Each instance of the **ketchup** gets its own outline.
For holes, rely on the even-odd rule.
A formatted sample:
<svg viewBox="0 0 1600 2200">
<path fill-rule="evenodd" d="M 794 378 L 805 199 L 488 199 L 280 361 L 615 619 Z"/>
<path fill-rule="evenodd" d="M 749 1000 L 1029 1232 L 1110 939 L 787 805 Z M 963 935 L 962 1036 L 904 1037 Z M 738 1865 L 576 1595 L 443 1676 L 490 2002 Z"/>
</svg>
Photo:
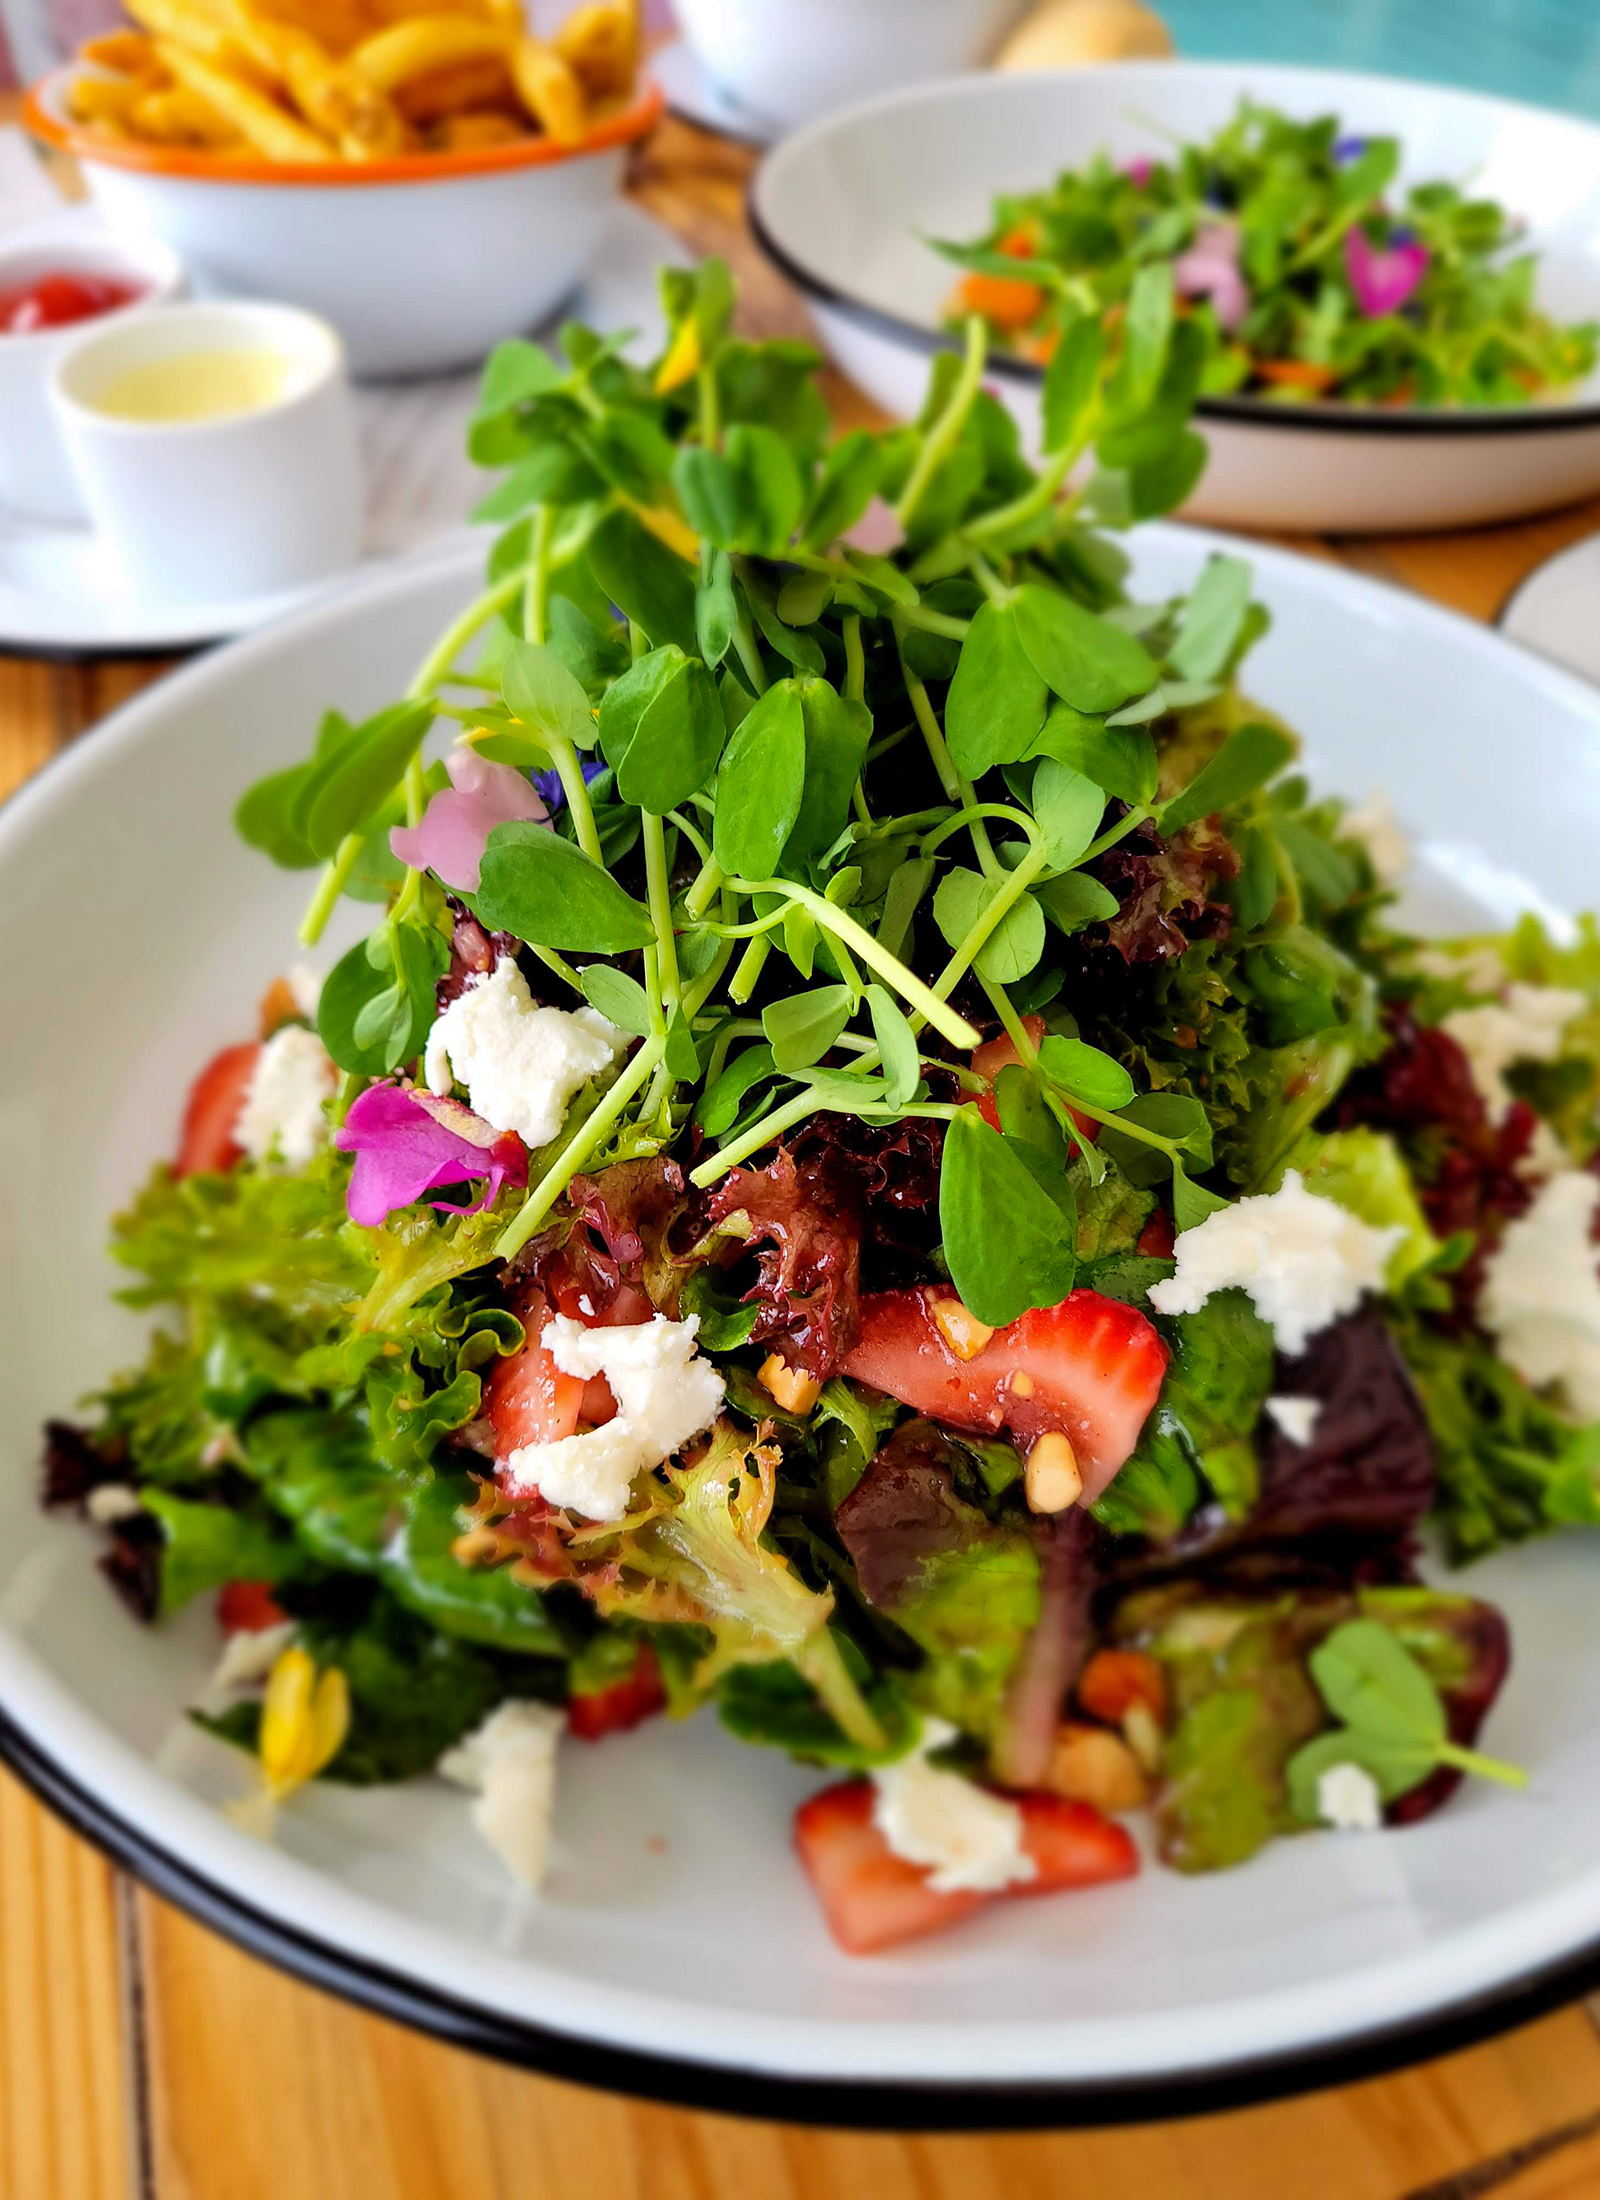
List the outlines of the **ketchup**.
<svg viewBox="0 0 1600 2200">
<path fill-rule="evenodd" d="M 24 287 L 0 291 L 0 335 L 33 333 L 102 315 L 128 304 L 143 294 L 141 286 L 111 276 L 79 272 L 48 272 Z"/>
</svg>

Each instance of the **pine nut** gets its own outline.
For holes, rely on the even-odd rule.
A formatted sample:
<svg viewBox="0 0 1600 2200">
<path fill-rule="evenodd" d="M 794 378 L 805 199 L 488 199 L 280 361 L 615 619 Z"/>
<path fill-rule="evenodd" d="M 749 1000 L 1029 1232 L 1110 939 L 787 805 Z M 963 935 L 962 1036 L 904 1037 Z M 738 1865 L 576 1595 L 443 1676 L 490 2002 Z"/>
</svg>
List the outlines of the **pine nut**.
<svg viewBox="0 0 1600 2200">
<path fill-rule="evenodd" d="M 940 1298 L 932 1302 L 933 1319 L 950 1350 L 962 1361 L 969 1361 L 981 1354 L 995 1334 L 995 1329 L 977 1320 L 958 1298 Z"/>
<path fill-rule="evenodd" d="M 1069 1509 L 1082 1495 L 1083 1481 L 1072 1446 L 1066 1436 L 1057 1432 L 1050 1432 L 1040 1437 L 1029 1452 L 1024 1468 L 1024 1488 L 1027 1504 L 1034 1513 L 1054 1515 Z"/>
</svg>

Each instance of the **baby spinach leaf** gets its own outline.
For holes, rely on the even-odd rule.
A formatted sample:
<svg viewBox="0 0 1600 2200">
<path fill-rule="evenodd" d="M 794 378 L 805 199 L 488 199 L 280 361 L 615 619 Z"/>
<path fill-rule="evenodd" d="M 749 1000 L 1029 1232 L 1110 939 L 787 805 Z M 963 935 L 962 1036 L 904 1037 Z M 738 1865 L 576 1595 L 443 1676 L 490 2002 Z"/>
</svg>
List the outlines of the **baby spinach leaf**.
<svg viewBox="0 0 1600 2200">
<path fill-rule="evenodd" d="M 1332 1713 L 1354 1728 L 1389 1738 L 1434 1744 L 1446 1734 L 1444 1707 L 1433 1681 L 1391 1630 L 1374 1620 L 1358 1618 L 1335 1630 L 1310 1656 L 1311 1672 Z"/>
<path fill-rule="evenodd" d="M 1032 897 L 1024 893 L 1006 912 L 973 959 L 976 970 L 992 982 L 1006 986 L 1024 977 L 1038 964 L 1044 948 L 1045 927 L 1042 910 Z M 1005 882 L 987 879 L 971 869 L 954 868 L 942 880 L 934 898 L 934 917 L 951 948 L 957 949 Z"/>
<path fill-rule="evenodd" d="M 913 1097 L 922 1078 L 917 1040 L 903 1011 L 884 987 L 873 983 L 866 988 L 865 997 L 874 1034 L 882 1060 L 889 1100 L 892 1105 L 905 1106 Z"/>
<path fill-rule="evenodd" d="M 1293 738 L 1267 725 L 1251 721 L 1233 730 L 1218 751 L 1190 783 L 1162 807 L 1158 815 L 1162 831 L 1168 835 L 1213 812 L 1225 809 L 1268 781 L 1296 753 Z"/>
<path fill-rule="evenodd" d="M 763 1309 L 759 1303 L 744 1304 L 719 1290 L 716 1270 L 708 1263 L 693 1269 L 682 1290 L 680 1304 L 682 1318 L 693 1316 L 698 1319 L 697 1342 L 703 1350 L 730 1353 L 747 1343 Z"/>
<path fill-rule="evenodd" d="M 946 699 L 944 731 L 957 769 L 974 781 L 996 765 L 1018 760 L 1030 753 L 1044 724 L 1049 697 L 1046 682 L 1022 644 L 1015 607 L 986 604 L 975 612 Z"/>
<path fill-rule="evenodd" d="M 1080 1040 L 1051 1033 L 1042 1041 L 1039 1052 L 1041 1070 L 1060 1091 L 1093 1107 L 1113 1111 L 1125 1108 L 1134 1098 L 1134 1083 L 1126 1070 L 1108 1054 Z"/>
<path fill-rule="evenodd" d="M 940 1220 L 944 1254 L 957 1294 L 979 1321 L 1003 1328 L 1030 1308 L 1054 1306 L 1070 1291 L 1075 1275 L 1075 1227 L 1055 1203 L 1041 1199 L 1038 1182 L 1021 1157 L 973 1110 L 963 1109 L 948 1126 L 940 1178 Z"/>
<path fill-rule="evenodd" d="M 589 537 L 586 554 L 595 579 L 608 598 L 642 629 L 654 645 L 675 642 L 689 655 L 696 649 L 695 587 L 687 565 L 626 510 L 612 512 Z"/>
<path fill-rule="evenodd" d="M 1224 671 L 1238 641 L 1249 605 L 1252 575 L 1248 562 L 1235 556 L 1213 555 L 1187 600 L 1167 662 L 1183 681 L 1211 681 Z"/>
<path fill-rule="evenodd" d="M 768 1005 L 762 1016 L 763 1031 L 771 1046 L 773 1062 L 780 1071 L 795 1072 L 812 1066 L 828 1052 L 850 1019 L 853 1005 L 849 989 L 843 985 L 834 985 L 786 997 Z"/>
<path fill-rule="evenodd" d="M 236 1578 L 277 1584 L 307 1573 L 312 1565 L 294 1538 L 257 1499 L 248 1513 L 220 1504 L 190 1501 L 148 1486 L 139 1492 L 142 1507 L 158 1519 L 164 1539 L 160 1565 L 160 1610 L 164 1616 L 179 1610 L 195 1596 Z"/>
<path fill-rule="evenodd" d="M 1078 861 L 1099 830 L 1106 806 L 1105 790 L 1091 778 L 1066 763 L 1047 757 L 1035 772 L 1031 790 L 1031 807 L 1043 837 L 1052 870 L 1067 871 Z"/>
<path fill-rule="evenodd" d="M 652 1028 L 651 1004 L 642 986 L 632 977 L 608 964 L 594 963 L 579 972 L 585 999 L 617 1027 L 638 1036 L 647 1036 Z"/>
<path fill-rule="evenodd" d="M 1437 1765 L 1435 1752 L 1424 1744 L 1342 1727 L 1318 1736 L 1294 1753 L 1285 1769 L 1290 1805 L 1295 1816 L 1307 1824 L 1324 1823 L 1319 1787 L 1322 1775 L 1340 1765 L 1352 1764 L 1369 1774 L 1378 1788 L 1381 1801 L 1387 1805 L 1420 1784 Z"/>
<path fill-rule="evenodd" d="M 806 728 L 799 687 L 788 679 L 769 688 L 742 721 L 726 748 L 717 776 L 713 845 L 718 864 L 731 876 L 761 879 L 772 875 L 799 816 L 806 769 Z"/>
<path fill-rule="evenodd" d="M 513 715 L 537 733 L 587 749 L 595 745 L 596 729 L 589 699 L 582 685 L 558 655 L 547 646 L 518 641 L 508 650 L 501 670 L 502 696 Z"/>
<path fill-rule="evenodd" d="M 648 911 L 575 845 L 541 825 L 516 822 L 493 828 L 482 861 L 477 906 L 481 921 L 491 928 L 505 930 L 534 945 L 572 951 L 615 954 L 652 944 L 656 935 Z"/>
<path fill-rule="evenodd" d="M 1158 676 L 1157 665 L 1138 638 L 1054 590 L 1029 582 L 1018 593 L 1014 610 L 1017 637 L 1027 658 L 1049 689 L 1072 707 L 1087 714 L 1109 711 L 1152 688 Z"/>
</svg>

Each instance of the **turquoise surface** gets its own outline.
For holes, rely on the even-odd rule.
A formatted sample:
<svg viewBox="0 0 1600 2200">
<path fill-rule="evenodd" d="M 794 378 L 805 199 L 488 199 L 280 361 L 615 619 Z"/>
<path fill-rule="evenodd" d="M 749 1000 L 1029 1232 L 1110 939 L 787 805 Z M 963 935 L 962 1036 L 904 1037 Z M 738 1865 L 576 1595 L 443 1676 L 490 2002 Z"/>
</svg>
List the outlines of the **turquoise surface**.
<svg viewBox="0 0 1600 2200">
<path fill-rule="evenodd" d="M 1369 70 L 1479 89 L 1600 119 L 1600 0 L 1152 0 L 1170 25 L 1179 53 L 1188 58 L 1272 61 Z"/>
</svg>

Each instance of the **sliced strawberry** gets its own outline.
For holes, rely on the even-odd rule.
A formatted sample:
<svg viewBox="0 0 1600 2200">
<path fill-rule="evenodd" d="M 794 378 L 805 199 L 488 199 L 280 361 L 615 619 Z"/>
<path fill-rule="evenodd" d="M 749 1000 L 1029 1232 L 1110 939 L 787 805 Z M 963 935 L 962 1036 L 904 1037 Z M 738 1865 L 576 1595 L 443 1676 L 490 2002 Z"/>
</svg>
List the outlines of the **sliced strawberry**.
<svg viewBox="0 0 1600 2200">
<path fill-rule="evenodd" d="M 640 1643 L 631 1673 L 601 1688 L 587 1691 L 575 1690 L 566 1703 L 568 1727 L 573 1736 L 595 1742 L 610 1734 L 629 1730 L 664 1709 L 668 1700 L 657 1660 L 649 1643 Z"/>
<path fill-rule="evenodd" d="M 196 1173 L 218 1173 L 232 1169 L 243 1155 L 234 1135 L 259 1055 L 259 1046 L 252 1043 L 223 1049 L 198 1073 L 189 1093 L 172 1174 L 180 1179 Z"/>
<path fill-rule="evenodd" d="M 1009 1035 L 1004 1032 L 975 1051 L 971 1065 L 975 1074 L 987 1080 L 991 1088 L 1004 1068 L 1020 1064 L 1021 1056 Z M 1092 1143 L 1098 1140 L 1102 1125 L 1068 1108 L 1074 1125 L 1086 1142 Z M 991 1090 L 979 1096 L 977 1105 L 986 1122 L 998 1132 L 1001 1128 L 997 1105 Z M 1043 1018 L 1035 1015 L 1022 1018 L 1024 1027 L 1036 1049 L 1044 1037 L 1046 1028 Z"/>
<path fill-rule="evenodd" d="M 216 1608 L 219 1623 L 228 1633 L 243 1632 L 257 1633 L 284 1623 L 289 1616 L 272 1595 L 272 1584 L 257 1580 L 235 1579 L 225 1583 L 218 1592 Z"/>
<path fill-rule="evenodd" d="M 1172 1256 L 1175 1244 L 1175 1231 L 1172 1217 L 1158 1205 L 1147 1220 L 1135 1245 L 1135 1252 L 1140 1255 L 1164 1259 Z"/>
<path fill-rule="evenodd" d="M 942 1292 L 936 1287 L 868 1295 L 861 1302 L 859 1343 L 842 1364 L 844 1374 L 874 1386 L 936 1421 L 981 1434 L 1007 1430 L 1026 1448 L 1052 1430 L 1068 1436 L 1084 1481 L 1083 1501 L 1094 1502 L 1130 1455 L 1160 1392 L 1169 1352 L 1150 1322 L 1133 1308 L 1086 1289 L 1076 1290 L 1054 1308 L 1031 1311 L 993 1335 L 980 1353 L 964 1361 L 952 1351 L 931 1310 Z"/>
<path fill-rule="evenodd" d="M 1011 1895 L 1047 1894 L 1133 1876 L 1138 1870 L 1138 1852 L 1126 1831 L 1086 1804 L 1038 1794 L 1016 1798 L 1023 1816 L 1022 1846 L 1036 1864 L 1036 1877 L 995 1893 L 938 1892 L 929 1885 L 929 1870 L 894 1855 L 873 1821 L 874 1792 L 870 1781 L 853 1781 L 822 1790 L 799 1808 L 795 1822 L 796 1847 L 821 1903 L 832 1936 L 847 1953 L 866 1954 L 947 1928 L 990 1902 Z"/>
</svg>

